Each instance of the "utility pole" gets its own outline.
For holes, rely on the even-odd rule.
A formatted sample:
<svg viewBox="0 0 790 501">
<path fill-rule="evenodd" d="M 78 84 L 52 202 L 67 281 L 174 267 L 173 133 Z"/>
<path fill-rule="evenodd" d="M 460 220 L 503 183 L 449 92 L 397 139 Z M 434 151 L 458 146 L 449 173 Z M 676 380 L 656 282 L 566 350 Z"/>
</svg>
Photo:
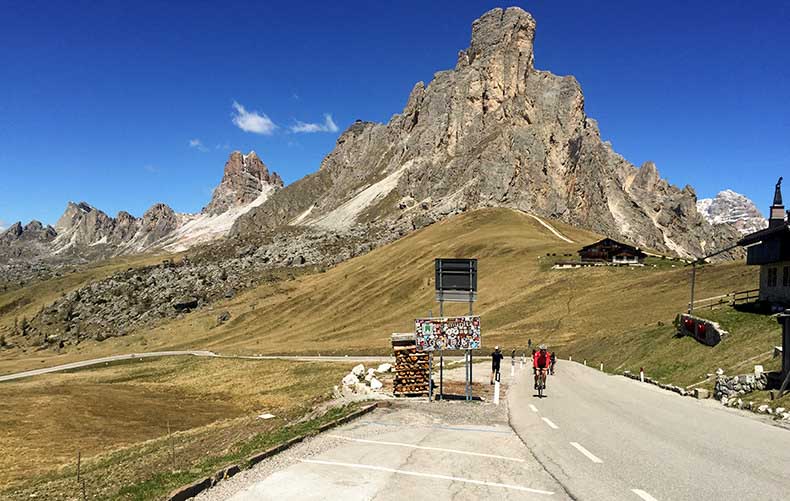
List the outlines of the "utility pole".
<svg viewBox="0 0 790 501">
<path fill-rule="evenodd" d="M 691 292 L 690 301 L 688 307 L 688 313 L 693 315 L 695 296 L 696 269 L 697 260 L 692 263 L 691 284 Z"/>
</svg>

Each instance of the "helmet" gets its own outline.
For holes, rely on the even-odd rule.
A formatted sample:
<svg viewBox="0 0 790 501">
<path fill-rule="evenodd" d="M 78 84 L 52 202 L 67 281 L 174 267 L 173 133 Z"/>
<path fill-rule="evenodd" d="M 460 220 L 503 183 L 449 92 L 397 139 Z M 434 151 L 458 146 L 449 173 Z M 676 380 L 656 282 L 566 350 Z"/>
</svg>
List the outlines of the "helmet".
<svg viewBox="0 0 790 501">
<path fill-rule="evenodd" d="M 501 348 L 497 345 L 496 347 L 495 345 L 495 351 L 499 351 L 500 349 Z"/>
<path fill-rule="evenodd" d="M 545 344 L 542 344 L 539 346 L 539 350 L 542 351 L 546 351 L 547 349 L 547 348 Z"/>
</svg>

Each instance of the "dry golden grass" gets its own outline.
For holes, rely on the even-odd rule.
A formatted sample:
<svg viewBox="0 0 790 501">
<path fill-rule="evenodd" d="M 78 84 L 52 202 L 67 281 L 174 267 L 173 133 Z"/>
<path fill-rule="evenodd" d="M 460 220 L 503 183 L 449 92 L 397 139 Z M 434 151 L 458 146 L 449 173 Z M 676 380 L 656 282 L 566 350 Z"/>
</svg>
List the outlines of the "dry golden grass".
<svg viewBox="0 0 790 501">
<path fill-rule="evenodd" d="M 25 486 L 24 491 L 59 493 L 68 484 L 78 450 L 83 454 L 92 492 L 102 491 L 106 496 L 121 487 L 145 480 L 169 459 L 161 445 L 166 439 L 169 426 L 178 436 L 178 468 L 187 467 L 212 455 L 218 455 L 238 442 L 255 434 L 275 429 L 301 416 L 329 397 L 332 387 L 349 368 L 347 364 L 298 363 L 277 361 L 255 361 L 180 357 L 130 362 L 0 384 L 0 485 L 7 485 L 6 494 Z M 272 412 L 277 418 L 262 422 L 254 417 L 263 412 Z M 151 439 L 160 446 L 150 448 Z"/>
<path fill-rule="evenodd" d="M 774 342 L 777 330 L 768 320 L 723 312 L 713 313 L 733 334 L 717 348 L 704 347 L 689 339 L 673 339 L 670 321 L 688 302 L 689 269 L 678 263 L 655 260 L 656 267 L 551 270 L 551 262 L 601 237 L 554 221 L 554 226 L 576 242 L 566 244 L 526 214 L 506 209 L 484 209 L 440 222 L 389 245 L 325 271 L 265 285 L 158 327 L 98 343 L 88 342 L 67 353 L 0 351 L 0 374 L 111 354 L 172 349 L 207 349 L 226 354 L 277 354 L 388 353 L 390 333 L 413 330 L 413 319 L 439 310 L 434 300 L 433 265 L 434 257 L 475 257 L 479 259 L 479 298 L 474 311 L 482 316 L 484 351 L 495 345 L 525 350 L 528 339 L 548 344 L 561 355 L 605 361 L 607 369 L 633 369 L 650 364 L 661 376 L 689 384 L 719 366 L 734 369 L 761 361 Z M 87 465 L 92 491 L 109 498 L 136 499 L 136 494 L 118 494 L 122 486 L 150 479 L 155 467 L 167 464 L 163 422 L 179 429 L 179 450 L 185 464 L 193 464 L 208 451 L 226 450 L 262 431 L 274 432 L 283 421 L 261 422 L 251 417 L 257 411 L 277 409 L 276 415 L 292 419 L 309 411 L 348 367 L 276 362 L 263 363 L 181 358 L 0 384 L 0 429 L 4 432 L 0 463 L 6 473 L 33 475 L 20 492 L 22 497 L 37 490 L 52 493 L 71 484 L 67 473 L 39 475 L 72 458 L 78 447 L 96 457 Z M 758 271 L 739 262 L 704 267 L 698 271 L 698 298 L 755 287 Z M 60 292 L 46 292 L 44 284 L 16 292 L 45 303 Z M 447 304 L 447 315 L 467 313 L 467 304 Z M 232 314 L 229 323 L 217 325 L 217 313 L 227 310 Z M 112 484 L 101 482 L 111 472 Z M 65 282 L 52 287 L 66 291 Z M 68 286 L 79 286 L 77 277 Z"/>
<path fill-rule="evenodd" d="M 167 349 L 209 349 L 224 353 L 312 354 L 349 353 L 387 353 L 390 333 L 413 330 L 413 319 L 439 310 L 434 300 L 433 265 L 434 257 L 477 257 L 479 261 L 479 300 L 474 311 L 483 316 L 483 346 L 525 347 L 529 338 L 567 351 L 603 336 L 619 335 L 671 320 L 677 312 L 684 310 L 688 299 L 689 268 L 657 260 L 658 267 L 551 270 L 550 263 L 557 258 L 546 254 L 574 254 L 580 246 L 596 240 L 600 236 L 559 223 L 551 223 L 576 243 L 564 243 L 528 215 L 508 209 L 484 209 L 440 222 L 384 247 L 341 264 L 329 270 L 258 287 L 229 300 L 151 329 L 98 343 L 84 343 L 66 354 L 5 352 L 0 363 L 0 374 L 110 354 Z M 698 298 L 755 287 L 758 271 L 739 262 L 705 267 L 698 272 Z M 466 304 L 448 304 L 444 314 L 464 314 L 468 308 Z M 224 309 L 231 313 L 231 321 L 218 327 L 215 316 Z"/>
<path fill-rule="evenodd" d="M 482 316 L 484 346 L 526 347 L 528 338 L 571 350 L 574 344 L 605 335 L 623 333 L 671 319 L 687 305 L 689 269 L 664 263 L 657 267 L 550 270 L 546 253 L 573 254 L 582 245 L 596 240 L 599 236 L 554 222 L 555 226 L 577 243 L 564 243 L 527 215 L 506 209 L 491 209 L 472 212 L 434 225 L 389 245 L 320 273 L 252 290 L 210 311 L 203 311 L 160 327 L 145 335 L 149 347 L 199 347 L 227 353 L 268 353 L 273 354 L 388 353 L 390 333 L 413 330 L 413 319 L 439 310 L 434 300 L 433 257 L 477 257 L 479 261 L 479 300 L 474 311 Z M 740 263 L 709 266 L 698 272 L 698 298 L 754 287 L 757 271 Z M 217 310 L 230 310 L 233 320 L 218 327 L 215 320 Z M 464 314 L 469 307 L 464 304 L 448 304 L 444 314 Z"/>
</svg>

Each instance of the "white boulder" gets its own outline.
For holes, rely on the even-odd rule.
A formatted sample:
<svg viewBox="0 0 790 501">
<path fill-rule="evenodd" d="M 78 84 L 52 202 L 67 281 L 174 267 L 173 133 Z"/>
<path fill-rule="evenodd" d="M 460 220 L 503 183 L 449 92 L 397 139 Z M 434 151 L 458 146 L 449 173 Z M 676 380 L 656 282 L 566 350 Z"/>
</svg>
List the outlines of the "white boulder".
<svg viewBox="0 0 790 501">
<path fill-rule="evenodd" d="M 359 379 L 353 372 L 348 374 L 341 381 L 344 386 L 352 386 L 358 383 Z"/>
<path fill-rule="evenodd" d="M 358 379 L 360 379 L 364 376 L 365 372 L 365 368 L 363 364 L 359 364 L 352 369 L 351 373 L 355 375 Z"/>
<path fill-rule="evenodd" d="M 359 382 L 355 384 L 353 388 L 355 393 L 359 395 L 365 395 L 370 394 L 371 390 L 372 389 L 365 384 Z"/>
<path fill-rule="evenodd" d="M 377 369 L 376 370 L 377 373 L 386 373 L 390 372 L 394 369 L 393 368 L 392 364 L 386 363 L 379 365 Z"/>
<path fill-rule="evenodd" d="M 370 382 L 373 377 L 374 379 L 375 371 L 376 373 L 375 369 L 371 368 L 369 368 L 365 377 L 365 381 Z"/>
<path fill-rule="evenodd" d="M 383 386 L 383 385 L 379 380 L 374 377 L 370 380 L 370 388 L 375 391 L 380 390 Z"/>
</svg>

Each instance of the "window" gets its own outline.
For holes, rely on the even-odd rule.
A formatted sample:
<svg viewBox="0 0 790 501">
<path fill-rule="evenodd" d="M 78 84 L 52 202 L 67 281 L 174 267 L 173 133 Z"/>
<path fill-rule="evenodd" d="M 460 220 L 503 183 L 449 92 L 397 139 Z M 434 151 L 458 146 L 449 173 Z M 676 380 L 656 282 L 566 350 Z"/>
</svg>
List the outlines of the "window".
<svg viewBox="0 0 790 501">
<path fill-rule="evenodd" d="M 776 287 L 777 285 L 777 268 L 768 268 L 767 273 L 767 286 L 770 287 Z"/>
<path fill-rule="evenodd" d="M 784 266 L 783 269 L 783 279 L 782 283 L 783 287 L 787 287 L 790 286 L 790 266 Z"/>
</svg>

